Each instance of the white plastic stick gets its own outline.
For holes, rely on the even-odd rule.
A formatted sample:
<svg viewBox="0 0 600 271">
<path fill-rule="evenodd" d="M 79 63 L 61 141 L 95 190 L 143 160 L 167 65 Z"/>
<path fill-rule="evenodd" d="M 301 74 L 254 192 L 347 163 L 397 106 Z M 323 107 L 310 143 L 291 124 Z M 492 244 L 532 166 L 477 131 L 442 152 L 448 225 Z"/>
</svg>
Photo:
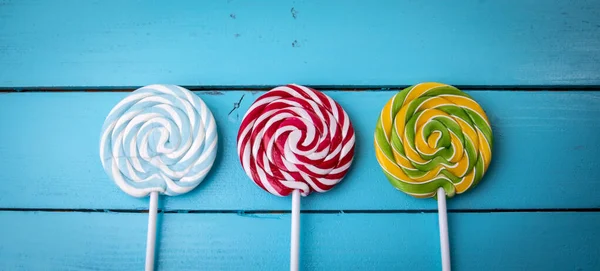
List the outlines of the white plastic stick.
<svg viewBox="0 0 600 271">
<path fill-rule="evenodd" d="M 147 241 L 146 254 L 145 271 L 153 271 L 154 269 L 155 241 L 156 243 L 156 224 L 157 216 L 158 196 L 158 192 L 150 192 L 149 215 L 148 224 Z"/>
<path fill-rule="evenodd" d="M 292 194 L 292 205 L 291 228 L 291 238 L 290 261 L 290 271 L 299 271 L 299 250 L 300 228 L 300 190 L 294 190 Z"/>
<path fill-rule="evenodd" d="M 441 186 L 437 191 L 438 207 L 439 228 L 440 234 L 440 241 L 442 264 L 442 271 L 451 271 L 450 257 L 449 242 L 448 231 L 447 216 L 446 199 L 446 195 L 444 190 Z"/>
</svg>

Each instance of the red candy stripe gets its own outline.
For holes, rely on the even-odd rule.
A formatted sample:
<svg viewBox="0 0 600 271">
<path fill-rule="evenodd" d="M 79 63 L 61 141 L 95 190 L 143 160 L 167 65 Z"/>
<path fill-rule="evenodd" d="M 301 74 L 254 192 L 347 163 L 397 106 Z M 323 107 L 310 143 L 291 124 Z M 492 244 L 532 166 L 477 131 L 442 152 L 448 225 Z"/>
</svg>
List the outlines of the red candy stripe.
<svg viewBox="0 0 600 271">
<path fill-rule="evenodd" d="M 341 106 L 332 99 L 319 91 L 299 85 L 288 85 L 274 88 L 257 99 L 252 105 L 244 117 L 237 138 L 240 161 L 247 175 L 259 186 L 270 193 L 280 196 L 286 196 L 296 189 L 300 189 L 303 196 L 309 195 L 312 191 L 325 192 L 332 188 L 344 177 L 352 162 L 354 154 L 355 134 L 348 116 Z"/>
</svg>

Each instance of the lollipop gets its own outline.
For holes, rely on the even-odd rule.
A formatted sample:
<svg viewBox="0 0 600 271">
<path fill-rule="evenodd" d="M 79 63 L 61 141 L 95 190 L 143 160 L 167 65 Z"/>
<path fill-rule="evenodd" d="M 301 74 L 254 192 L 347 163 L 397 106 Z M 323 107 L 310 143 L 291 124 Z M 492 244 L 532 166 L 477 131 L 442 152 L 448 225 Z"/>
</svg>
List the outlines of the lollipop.
<svg viewBox="0 0 600 271">
<path fill-rule="evenodd" d="M 319 91 L 299 85 L 289 85 L 275 88 L 260 96 L 252 105 L 244 117 L 237 136 L 238 152 L 242 166 L 247 175 L 261 188 L 274 195 L 283 196 L 292 195 L 291 259 L 290 264 L 291 270 L 298 270 L 299 216 L 300 195 L 306 196 L 313 192 L 326 192 L 340 182 L 348 170 L 353 159 L 355 138 L 353 127 L 345 111 L 332 99 Z"/>
<path fill-rule="evenodd" d="M 217 146 L 217 134 L 215 121 L 211 112 L 200 98 L 184 88 L 173 85 L 151 85 L 137 89 L 115 106 L 106 117 L 102 130 L 100 145 L 100 159 L 105 170 L 121 190 L 134 197 L 150 196 L 147 248 L 146 255 L 146 270 L 153 270 L 156 232 L 156 217 L 159 193 L 170 196 L 186 193 L 195 188 L 205 177 L 212 166 L 216 156 Z"/>
<path fill-rule="evenodd" d="M 490 163 L 493 137 L 491 128 L 485 112 L 469 95 L 452 86 L 438 83 L 422 83 L 405 89 L 396 94 L 383 108 L 375 130 L 375 150 L 377 159 L 390 183 L 403 192 L 421 198 L 437 196 L 438 202 L 443 270 L 450 270 L 449 244 L 447 230 L 446 197 L 452 197 L 456 194 L 460 194 L 475 186 L 482 178 Z"/>
</svg>

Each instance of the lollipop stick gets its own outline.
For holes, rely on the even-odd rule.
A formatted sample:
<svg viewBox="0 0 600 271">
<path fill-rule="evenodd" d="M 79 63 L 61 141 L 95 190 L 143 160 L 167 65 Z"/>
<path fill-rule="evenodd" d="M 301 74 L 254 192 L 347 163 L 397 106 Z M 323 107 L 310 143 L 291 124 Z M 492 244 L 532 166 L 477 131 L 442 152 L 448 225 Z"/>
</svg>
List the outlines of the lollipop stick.
<svg viewBox="0 0 600 271">
<path fill-rule="evenodd" d="M 437 191 L 438 207 L 438 213 L 440 236 L 440 241 L 442 261 L 442 271 L 451 271 L 450 260 L 449 240 L 448 235 L 447 215 L 446 200 L 446 195 L 444 190 L 441 186 Z"/>
<path fill-rule="evenodd" d="M 300 190 L 294 190 L 292 194 L 292 206 L 291 229 L 291 239 L 290 262 L 290 270 L 295 271 L 299 270 L 299 241 L 300 235 L 299 237 L 300 225 Z"/>
<path fill-rule="evenodd" d="M 150 271 L 154 270 L 154 256 L 155 252 L 156 232 L 157 204 L 158 206 L 158 192 L 151 192 L 150 196 L 149 215 L 148 226 L 146 254 L 145 270 Z"/>
</svg>

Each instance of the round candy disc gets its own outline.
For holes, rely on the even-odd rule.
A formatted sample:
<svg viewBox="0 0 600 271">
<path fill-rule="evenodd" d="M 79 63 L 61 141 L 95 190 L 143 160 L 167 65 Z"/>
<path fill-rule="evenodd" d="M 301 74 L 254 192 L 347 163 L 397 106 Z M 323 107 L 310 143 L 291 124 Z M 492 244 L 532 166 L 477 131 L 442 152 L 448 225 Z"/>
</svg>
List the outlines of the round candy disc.
<svg viewBox="0 0 600 271">
<path fill-rule="evenodd" d="M 422 83 L 405 89 L 396 94 L 383 108 L 375 129 L 375 150 L 377 159 L 389 181 L 398 189 L 416 197 L 434 197 L 438 188 L 443 187 L 448 197 L 462 193 L 475 186 L 481 179 L 488 168 L 492 155 L 492 131 L 487 116 L 481 107 L 467 94 L 452 86 L 438 83 Z"/>
<path fill-rule="evenodd" d="M 332 99 L 319 91 L 299 85 L 289 85 L 275 88 L 260 96 L 252 105 L 244 117 L 238 133 L 238 153 L 245 172 L 256 184 L 268 192 L 278 196 L 286 196 L 296 189 L 300 190 L 304 197 L 313 191 L 322 192 L 327 191 L 340 182 L 348 170 L 353 159 L 355 138 L 354 130 L 348 116 L 341 106 Z"/>
<path fill-rule="evenodd" d="M 184 88 L 173 85 L 150 85 L 136 90 L 116 105 L 107 116 L 102 129 L 100 145 L 100 157 L 104 168 L 107 173 L 124 192 L 136 197 L 147 196 L 151 191 L 167 195 L 176 195 L 188 192 L 197 186 L 204 178 L 212 166 L 217 153 L 217 134 L 215 121 L 211 112 L 200 98 Z"/>
</svg>

